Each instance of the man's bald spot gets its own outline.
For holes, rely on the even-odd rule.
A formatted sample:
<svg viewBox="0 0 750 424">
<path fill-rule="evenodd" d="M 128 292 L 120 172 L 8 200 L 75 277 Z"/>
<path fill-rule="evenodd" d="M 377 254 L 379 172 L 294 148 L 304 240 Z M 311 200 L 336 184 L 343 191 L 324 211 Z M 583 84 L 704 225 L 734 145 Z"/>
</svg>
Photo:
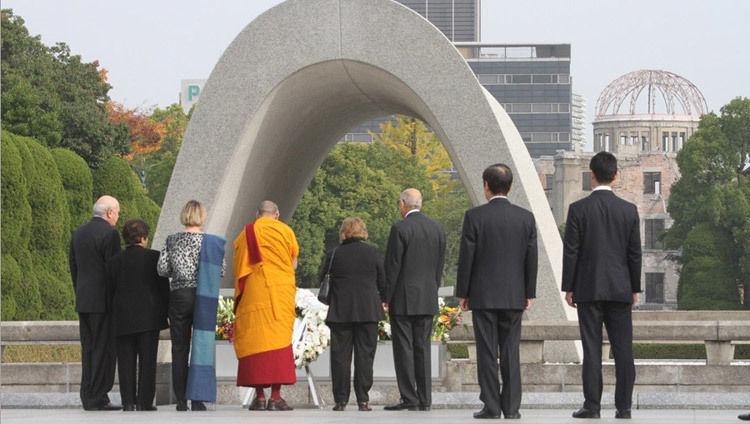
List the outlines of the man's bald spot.
<svg viewBox="0 0 750 424">
<path fill-rule="evenodd" d="M 265 200 L 260 203 L 257 212 L 259 216 L 274 216 L 279 213 L 279 209 L 277 204 L 269 200 Z"/>
<path fill-rule="evenodd" d="M 107 211 L 119 207 L 119 203 L 116 198 L 108 195 L 104 195 L 99 198 L 94 205 L 93 211 L 94 215 L 101 216 L 106 215 Z"/>
<path fill-rule="evenodd" d="M 420 191 L 414 188 L 406 188 L 401 194 L 401 199 L 404 203 L 407 208 L 412 209 L 416 209 L 421 208 L 422 204 L 422 196 Z"/>
</svg>

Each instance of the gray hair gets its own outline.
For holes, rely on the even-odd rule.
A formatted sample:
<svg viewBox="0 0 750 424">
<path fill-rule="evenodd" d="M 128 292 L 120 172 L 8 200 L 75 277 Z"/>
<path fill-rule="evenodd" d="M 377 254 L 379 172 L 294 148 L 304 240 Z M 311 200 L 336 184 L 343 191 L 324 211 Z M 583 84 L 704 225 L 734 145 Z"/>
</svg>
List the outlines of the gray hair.
<svg viewBox="0 0 750 424">
<path fill-rule="evenodd" d="M 412 209 L 420 209 L 422 206 L 422 196 L 419 190 L 413 188 L 409 188 L 402 191 L 400 198 L 404 203 L 407 208 Z"/>
<path fill-rule="evenodd" d="M 107 211 L 116 207 L 118 203 L 114 197 L 108 196 L 101 196 L 94 205 L 93 210 L 94 215 L 98 216 L 102 216 L 106 215 Z"/>
</svg>

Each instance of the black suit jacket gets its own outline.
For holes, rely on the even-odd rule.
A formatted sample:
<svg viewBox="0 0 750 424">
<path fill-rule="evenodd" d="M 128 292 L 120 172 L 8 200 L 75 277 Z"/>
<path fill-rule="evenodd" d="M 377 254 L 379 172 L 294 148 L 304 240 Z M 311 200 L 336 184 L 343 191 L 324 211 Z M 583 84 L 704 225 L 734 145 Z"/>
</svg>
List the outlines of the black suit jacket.
<svg viewBox="0 0 750 424">
<path fill-rule="evenodd" d="M 437 292 L 441 282 L 445 256 L 445 233 L 439 224 L 417 211 L 409 214 L 402 220 L 392 226 L 385 254 L 386 293 L 385 300 L 389 305 L 389 313 L 401 315 L 433 315 L 438 313 Z"/>
<path fill-rule="evenodd" d="M 591 195 L 570 205 L 565 229 L 564 246 L 562 291 L 574 293 L 573 298 L 575 302 L 605 301 L 632 302 L 633 293 L 641 292 L 641 256 L 640 223 L 637 209 L 635 205 L 619 198 L 611 190 L 595 190 Z"/>
<path fill-rule="evenodd" d="M 385 293 L 385 277 L 376 249 L 358 238 L 346 239 L 336 250 L 331 267 L 330 294 L 330 303 L 326 321 L 335 323 L 352 322 L 376 322 L 385 319 L 381 300 Z M 331 259 L 332 250 L 326 255 L 319 273 L 319 282 L 328 270 Z"/>
<path fill-rule="evenodd" d="M 108 311 L 109 296 L 106 289 L 106 275 L 105 264 L 109 259 L 120 251 L 120 238 L 117 230 L 104 219 L 94 216 L 91 220 L 77 228 L 72 235 L 69 254 L 69 266 L 76 297 L 76 311 L 84 313 L 104 313 Z"/>
<path fill-rule="evenodd" d="M 511 204 L 506 198 L 496 198 L 484 205 L 467 210 L 464 219 L 458 264 L 456 296 L 460 298 L 469 298 L 469 308 L 474 309 L 501 309 L 524 310 L 526 303 L 526 299 L 535 298 L 536 288 L 538 255 L 535 219 L 532 213 L 520 207 Z"/>
<path fill-rule="evenodd" d="M 157 264 L 159 257 L 159 251 L 144 248 L 140 246 L 129 246 L 123 251 L 111 258 L 107 263 L 107 283 L 113 295 L 113 318 L 116 337 L 131 334 L 168 328 L 167 315 L 169 296 L 169 279 L 159 276 L 157 272 Z"/>
</svg>

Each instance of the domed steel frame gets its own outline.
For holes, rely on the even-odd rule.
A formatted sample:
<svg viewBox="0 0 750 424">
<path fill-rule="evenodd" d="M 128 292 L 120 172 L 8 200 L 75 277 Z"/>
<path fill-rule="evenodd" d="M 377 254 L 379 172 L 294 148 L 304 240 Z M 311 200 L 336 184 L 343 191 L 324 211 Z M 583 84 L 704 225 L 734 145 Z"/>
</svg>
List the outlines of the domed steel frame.
<svg viewBox="0 0 750 424">
<path fill-rule="evenodd" d="M 636 107 L 639 97 L 645 92 L 648 97 L 648 107 L 647 114 L 655 114 L 657 94 L 661 94 L 666 110 L 666 114 L 673 115 L 700 115 L 706 113 L 708 109 L 705 99 L 699 89 L 687 79 L 670 72 L 658 70 L 639 70 L 622 76 L 611 83 L 604 89 L 597 100 L 596 111 L 596 117 L 608 115 L 620 115 L 620 110 L 629 98 L 629 115 L 637 115 Z M 676 104 L 682 107 L 682 111 L 677 111 Z"/>
</svg>

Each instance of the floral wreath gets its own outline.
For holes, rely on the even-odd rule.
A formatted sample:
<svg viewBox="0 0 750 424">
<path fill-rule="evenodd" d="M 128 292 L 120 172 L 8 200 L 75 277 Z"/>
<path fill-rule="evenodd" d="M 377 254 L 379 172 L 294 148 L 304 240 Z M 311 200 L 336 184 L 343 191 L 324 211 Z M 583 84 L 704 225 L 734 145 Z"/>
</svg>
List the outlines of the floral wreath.
<svg viewBox="0 0 750 424">
<path fill-rule="evenodd" d="M 295 322 L 295 331 L 298 325 L 305 323 L 305 327 L 301 332 L 297 341 L 293 346 L 296 367 L 300 368 L 313 362 L 330 346 L 330 329 L 325 325 L 325 321 L 329 307 L 321 303 L 311 291 L 297 288 L 295 300 L 297 320 Z M 234 309 L 234 299 L 219 296 L 217 312 L 216 335 L 216 340 L 226 340 L 232 343 L 234 334 L 233 330 L 235 318 Z"/>
<path fill-rule="evenodd" d="M 300 368 L 313 362 L 327 349 L 330 344 L 330 329 L 326 326 L 325 321 L 328 311 L 328 306 L 321 303 L 313 293 L 309 290 L 298 288 L 296 293 L 295 300 L 297 319 L 295 326 L 305 323 L 305 327 L 302 331 L 300 338 L 293 346 L 296 367 Z"/>
</svg>

